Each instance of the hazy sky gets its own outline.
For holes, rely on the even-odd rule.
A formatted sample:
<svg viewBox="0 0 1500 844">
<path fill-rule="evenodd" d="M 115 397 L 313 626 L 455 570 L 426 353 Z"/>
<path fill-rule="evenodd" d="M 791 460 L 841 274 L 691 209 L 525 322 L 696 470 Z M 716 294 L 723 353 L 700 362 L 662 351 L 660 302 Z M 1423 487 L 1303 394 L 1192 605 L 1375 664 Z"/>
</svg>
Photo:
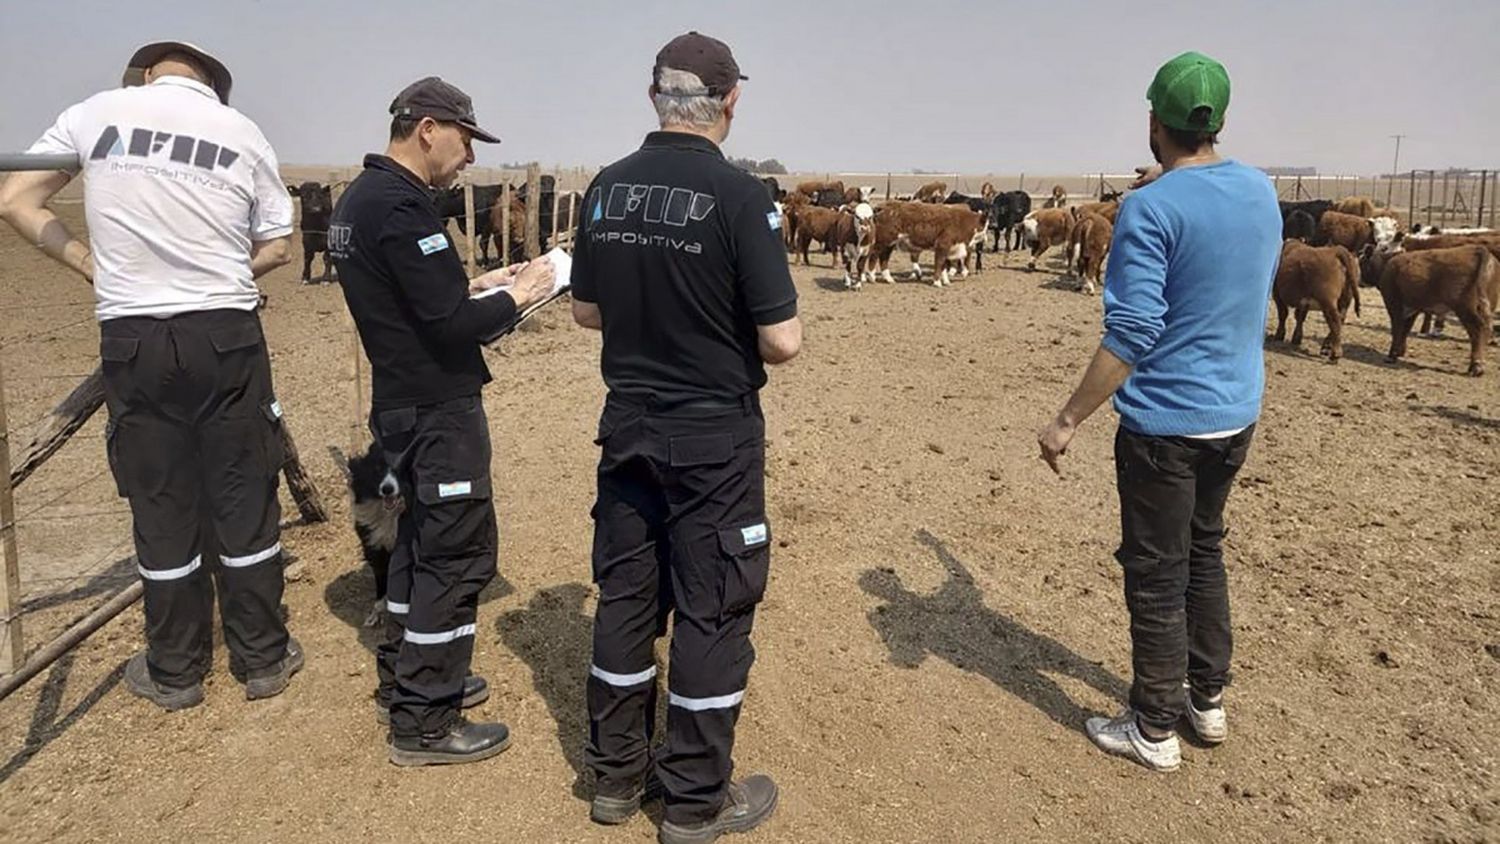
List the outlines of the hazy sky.
<svg viewBox="0 0 1500 844">
<path fill-rule="evenodd" d="M 693 28 L 728 41 L 749 77 L 727 152 L 756 158 L 777 157 L 793 169 L 845 171 L 928 170 L 1015 173 L 1119 172 L 1145 158 L 1146 88 L 1158 64 L 1187 48 L 1207 52 L 1227 64 L 1234 87 L 1223 149 L 1260 165 L 1316 166 L 1326 173 L 1381 173 L 1391 168 L 1392 133 L 1405 132 L 1401 165 L 1405 167 L 1500 167 L 1500 0 L 1235 2 L 842 2 L 503 2 L 432 0 L 212 0 L 136 2 L 69 0 L 0 0 L 0 150 L 24 149 L 63 107 L 117 82 L 132 49 L 156 39 L 190 39 L 220 56 L 236 76 L 233 104 L 259 123 L 285 163 L 351 164 L 383 144 L 390 98 L 405 84 L 423 75 L 439 74 L 472 94 L 482 123 L 505 138 L 500 147 L 479 146 L 479 165 L 534 158 L 546 165 L 597 165 L 625 155 L 654 124 L 645 89 L 656 50 L 672 36 Z"/>
</svg>

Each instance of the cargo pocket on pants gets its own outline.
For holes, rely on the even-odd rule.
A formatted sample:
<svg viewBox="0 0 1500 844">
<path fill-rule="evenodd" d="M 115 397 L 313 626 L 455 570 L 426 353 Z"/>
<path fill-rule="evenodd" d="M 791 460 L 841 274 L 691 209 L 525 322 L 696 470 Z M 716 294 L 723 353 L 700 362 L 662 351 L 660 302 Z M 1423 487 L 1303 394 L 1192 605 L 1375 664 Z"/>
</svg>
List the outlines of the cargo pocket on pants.
<svg viewBox="0 0 1500 844">
<path fill-rule="evenodd" d="M 720 528 L 718 534 L 720 549 L 726 560 L 721 618 L 751 611 L 763 598 L 767 587 L 770 553 L 769 525 L 763 520 L 749 524 Z"/>
<path fill-rule="evenodd" d="M 273 398 L 261 406 L 262 413 L 269 425 L 266 431 L 264 442 L 265 468 L 271 476 L 278 475 L 286 460 L 286 451 L 282 440 L 283 410 L 279 401 Z"/>
<path fill-rule="evenodd" d="M 121 468 L 119 460 L 118 429 L 117 423 L 111 418 L 106 421 L 104 436 L 105 440 L 106 454 L 108 467 L 115 481 L 118 497 L 124 498 L 129 496 L 125 481 L 125 475 Z"/>
</svg>

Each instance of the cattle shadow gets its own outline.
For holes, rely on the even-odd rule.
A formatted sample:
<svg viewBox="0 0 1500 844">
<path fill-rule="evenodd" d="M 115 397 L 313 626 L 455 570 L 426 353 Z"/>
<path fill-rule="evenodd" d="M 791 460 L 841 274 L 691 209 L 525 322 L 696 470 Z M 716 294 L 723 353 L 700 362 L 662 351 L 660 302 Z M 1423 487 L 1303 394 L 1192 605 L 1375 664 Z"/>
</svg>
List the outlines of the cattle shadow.
<svg viewBox="0 0 1500 844">
<path fill-rule="evenodd" d="M 564 757 L 576 774 L 573 792 L 580 800 L 591 797 L 587 784 L 584 748 L 588 729 L 586 699 L 587 667 L 591 661 L 593 618 L 583 610 L 591 588 L 581 583 L 567 583 L 542 589 L 533 596 L 525 607 L 504 612 L 497 621 L 497 631 L 504 645 L 525 662 L 531 670 L 534 689 L 544 700 L 556 725 L 557 739 Z"/>
<path fill-rule="evenodd" d="M 384 631 L 383 620 L 367 625 L 376 607 L 373 573 L 360 561 L 354 567 L 331 580 L 324 589 L 324 602 L 333 616 L 355 630 L 358 643 L 373 655 Z M 497 575 L 480 594 L 479 601 L 481 606 L 494 600 L 514 594 L 514 586 L 503 577 Z"/>
<path fill-rule="evenodd" d="M 842 293 L 847 292 L 858 292 L 846 287 L 842 276 L 834 277 L 817 277 L 813 279 L 816 286 L 825 291 Z"/>
<path fill-rule="evenodd" d="M 925 595 L 906 589 L 893 569 L 885 567 L 865 571 L 858 580 L 862 590 L 884 602 L 870 610 L 868 619 L 890 651 L 890 662 L 902 668 L 917 669 L 930 655 L 940 658 L 962 670 L 980 675 L 1031 705 L 1065 728 L 1082 732 L 1085 719 L 1093 713 L 1077 705 L 1049 674 L 1060 673 L 1075 679 L 1118 701 L 1127 698 L 1128 685 L 1096 662 L 1086 659 L 1055 639 L 1035 632 L 1011 617 L 987 607 L 968 569 L 951 553 L 946 544 L 924 529 L 915 534 L 916 541 L 934 554 L 948 576 L 936 592 Z"/>
<path fill-rule="evenodd" d="M 1429 406 L 1419 411 L 1422 415 L 1440 418 L 1458 425 L 1463 425 L 1493 430 L 1500 430 L 1500 419 L 1482 416 L 1470 410 L 1446 406 Z"/>
<path fill-rule="evenodd" d="M 1037 289 L 1058 291 L 1078 294 L 1082 294 L 1082 279 L 1069 273 L 1061 272 L 1039 284 Z M 1039 268 L 1036 272 L 1049 272 Z"/>
<path fill-rule="evenodd" d="M 21 748 L 0 767 L 0 786 L 5 783 L 28 764 L 32 758 L 54 740 L 62 735 L 83 717 L 122 680 L 126 663 L 122 661 L 84 696 L 80 702 L 60 718 L 61 705 L 78 653 L 70 650 L 53 663 L 39 695 Z"/>
</svg>

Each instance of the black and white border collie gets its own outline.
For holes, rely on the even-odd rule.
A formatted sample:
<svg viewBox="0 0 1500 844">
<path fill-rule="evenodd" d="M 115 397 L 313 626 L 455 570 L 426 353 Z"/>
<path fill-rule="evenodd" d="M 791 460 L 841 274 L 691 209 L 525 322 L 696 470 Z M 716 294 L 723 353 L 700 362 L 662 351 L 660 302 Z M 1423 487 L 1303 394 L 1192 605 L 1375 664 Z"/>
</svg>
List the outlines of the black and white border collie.
<svg viewBox="0 0 1500 844">
<path fill-rule="evenodd" d="M 352 517 L 365 561 L 373 572 L 375 601 L 364 625 L 370 628 L 380 623 L 385 607 L 389 562 L 396 542 L 398 519 L 405 508 L 404 491 L 377 444 L 372 444 L 364 454 L 348 460 L 348 478 L 352 501 Z"/>
</svg>

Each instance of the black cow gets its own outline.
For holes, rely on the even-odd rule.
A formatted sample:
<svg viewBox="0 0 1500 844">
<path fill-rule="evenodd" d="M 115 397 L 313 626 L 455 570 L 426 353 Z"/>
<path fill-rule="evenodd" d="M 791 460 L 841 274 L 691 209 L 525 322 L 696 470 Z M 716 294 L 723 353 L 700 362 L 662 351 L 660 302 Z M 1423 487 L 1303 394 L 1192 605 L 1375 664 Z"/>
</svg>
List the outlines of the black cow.
<svg viewBox="0 0 1500 844">
<path fill-rule="evenodd" d="M 780 202 L 785 198 L 786 192 L 780 187 L 778 181 L 773 177 L 767 176 L 759 179 L 766 188 L 769 197 L 772 202 Z"/>
<path fill-rule="evenodd" d="M 1299 208 L 1290 211 L 1285 217 L 1283 232 L 1284 239 L 1296 239 L 1310 243 L 1316 233 L 1317 221 L 1310 213 Z"/>
<path fill-rule="evenodd" d="M 296 186 L 288 186 L 288 192 L 300 201 L 300 220 L 304 265 L 301 280 L 303 284 L 311 284 L 311 267 L 315 254 L 323 253 L 323 272 L 318 282 L 331 281 L 335 272 L 328 258 L 328 230 L 333 208 L 330 186 L 309 181 Z"/>
<path fill-rule="evenodd" d="M 473 189 L 475 216 L 475 235 L 480 253 L 479 266 L 490 266 L 490 245 L 495 231 L 491 217 L 491 210 L 502 191 L 502 185 L 475 185 Z M 435 193 L 435 202 L 439 216 L 445 222 L 450 219 L 456 220 L 460 232 L 467 235 L 467 214 L 462 186 L 455 186 Z"/>
<path fill-rule="evenodd" d="M 816 191 L 812 198 L 812 203 L 814 206 L 827 208 L 837 208 L 842 207 L 845 203 L 845 194 L 843 191 L 831 189 Z"/>
<path fill-rule="evenodd" d="M 1012 234 L 1014 234 L 1014 248 L 1019 248 L 1022 242 L 1023 232 L 1021 224 L 1025 217 L 1031 212 L 1032 200 L 1027 192 L 1018 190 L 999 193 L 994 200 L 994 211 L 989 220 L 990 226 L 995 232 L 997 252 L 1002 239 L 1007 252 L 1012 250 Z"/>
<path fill-rule="evenodd" d="M 1280 209 L 1283 220 L 1283 235 L 1284 239 L 1302 236 L 1292 233 L 1289 224 L 1289 218 L 1293 212 L 1300 211 L 1311 217 L 1314 230 L 1324 214 L 1331 209 L 1334 203 L 1328 199 L 1297 202 L 1279 202 Z"/>
</svg>

